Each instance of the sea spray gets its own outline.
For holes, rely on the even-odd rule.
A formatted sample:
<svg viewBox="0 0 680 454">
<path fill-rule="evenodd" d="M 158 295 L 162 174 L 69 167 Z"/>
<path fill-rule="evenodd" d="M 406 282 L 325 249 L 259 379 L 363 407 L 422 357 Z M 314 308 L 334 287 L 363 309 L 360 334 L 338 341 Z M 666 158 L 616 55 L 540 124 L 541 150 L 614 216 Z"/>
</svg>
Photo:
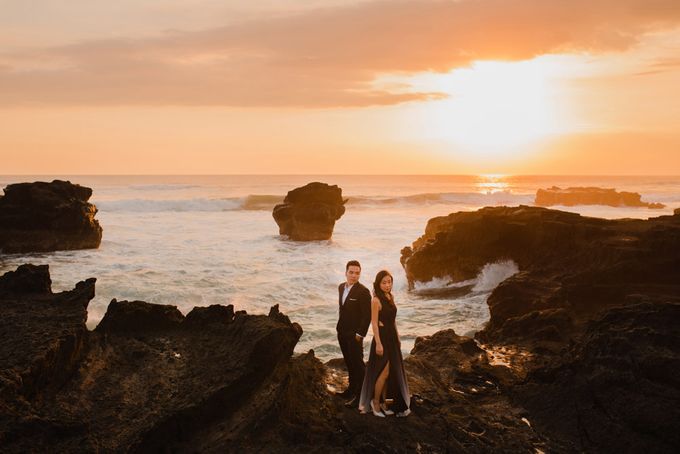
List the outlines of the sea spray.
<svg viewBox="0 0 680 454">
<path fill-rule="evenodd" d="M 476 278 L 476 283 L 472 290 L 476 292 L 489 292 L 496 288 L 499 284 L 519 271 L 519 269 L 515 262 L 511 260 L 506 260 L 493 263 L 486 264 Z"/>
</svg>

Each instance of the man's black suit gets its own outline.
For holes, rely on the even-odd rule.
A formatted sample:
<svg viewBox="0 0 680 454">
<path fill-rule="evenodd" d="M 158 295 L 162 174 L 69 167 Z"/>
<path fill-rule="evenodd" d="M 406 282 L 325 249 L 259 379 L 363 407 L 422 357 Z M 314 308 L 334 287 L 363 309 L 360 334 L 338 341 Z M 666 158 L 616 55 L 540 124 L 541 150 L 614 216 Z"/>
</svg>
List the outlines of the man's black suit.
<svg viewBox="0 0 680 454">
<path fill-rule="evenodd" d="M 365 371 L 365 365 L 363 359 L 363 339 L 357 340 L 356 335 L 366 336 L 370 324 L 371 312 L 371 296 L 369 290 L 358 281 L 351 288 L 344 303 L 342 301 L 346 283 L 340 284 L 338 288 L 339 294 L 339 318 L 336 328 L 338 335 L 338 339 L 349 374 L 349 384 L 348 391 L 354 396 L 358 396 L 361 390 Z"/>
</svg>

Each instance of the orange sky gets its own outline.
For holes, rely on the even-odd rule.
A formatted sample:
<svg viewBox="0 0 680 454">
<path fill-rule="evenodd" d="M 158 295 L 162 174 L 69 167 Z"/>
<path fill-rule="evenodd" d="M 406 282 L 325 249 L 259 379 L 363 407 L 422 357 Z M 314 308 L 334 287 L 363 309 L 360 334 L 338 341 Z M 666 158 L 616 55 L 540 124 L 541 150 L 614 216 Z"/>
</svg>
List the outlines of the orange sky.
<svg viewBox="0 0 680 454">
<path fill-rule="evenodd" d="M 407 173 L 680 174 L 680 3 L 675 0 L 571 0 L 350 1 L 326 0 L 244 2 L 201 0 L 123 0 L 110 4 L 80 0 L 44 0 L 40 9 L 21 1 L 4 1 L 0 24 L 0 174 L 131 174 L 226 173 L 378 174 Z"/>
</svg>

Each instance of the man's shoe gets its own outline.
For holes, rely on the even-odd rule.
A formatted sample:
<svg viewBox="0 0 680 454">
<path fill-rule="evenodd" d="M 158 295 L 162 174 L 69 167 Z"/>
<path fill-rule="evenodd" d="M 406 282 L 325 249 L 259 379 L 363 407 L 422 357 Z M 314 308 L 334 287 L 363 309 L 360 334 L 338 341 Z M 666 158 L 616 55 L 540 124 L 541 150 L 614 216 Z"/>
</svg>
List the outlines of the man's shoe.
<svg viewBox="0 0 680 454">
<path fill-rule="evenodd" d="M 358 396 L 354 396 L 344 403 L 345 407 L 350 408 L 357 407 L 359 402 L 359 398 Z"/>
</svg>

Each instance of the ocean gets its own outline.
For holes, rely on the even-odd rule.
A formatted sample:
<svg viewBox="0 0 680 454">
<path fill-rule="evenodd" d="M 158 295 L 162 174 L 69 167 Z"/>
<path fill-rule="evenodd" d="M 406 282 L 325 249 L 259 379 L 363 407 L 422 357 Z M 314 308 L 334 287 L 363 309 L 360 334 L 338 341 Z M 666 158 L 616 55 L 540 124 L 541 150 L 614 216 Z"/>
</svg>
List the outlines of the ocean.
<svg viewBox="0 0 680 454">
<path fill-rule="evenodd" d="M 344 263 L 354 258 L 362 263 L 361 282 L 369 288 L 376 273 L 386 267 L 395 277 L 394 293 L 398 308 L 397 322 L 405 355 L 410 351 L 417 336 L 427 336 L 447 327 L 468 336 L 481 329 L 490 316 L 486 301 L 493 288 L 518 270 L 513 262 L 490 263 L 469 283 L 473 289 L 464 295 L 446 290 L 451 287 L 445 280 L 419 284 L 414 291 L 408 291 L 405 274 L 399 262 L 400 250 L 422 236 L 427 221 L 432 217 L 489 206 L 532 204 L 538 187 L 598 186 L 641 193 L 643 201 L 665 203 L 666 209 L 618 208 L 602 206 L 552 207 L 591 216 L 607 218 L 648 218 L 672 213 L 680 204 L 680 177 L 646 176 L 313 176 L 85 176 L 0 176 L 0 186 L 18 182 L 62 179 L 93 188 L 92 202 L 100 209 L 96 217 L 104 229 L 100 249 L 32 254 L 0 254 L 0 275 L 24 263 L 49 264 L 54 292 L 72 289 L 78 281 L 96 276 L 96 295 L 88 307 L 88 327 L 94 328 L 104 315 L 111 298 L 175 305 L 185 314 L 195 306 L 229 304 L 253 314 L 267 314 L 272 305 L 279 304 L 281 311 L 302 325 L 304 332 L 295 352 L 313 351 L 322 360 L 341 357 L 335 334 L 338 307 L 336 286 L 344 280 Z M 290 190 L 313 181 L 339 185 L 348 201 L 346 213 L 336 224 L 332 240 L 304 243 L 292 242 L 280 236 L 271 214 L 273 206 Z"/>
</svg>

